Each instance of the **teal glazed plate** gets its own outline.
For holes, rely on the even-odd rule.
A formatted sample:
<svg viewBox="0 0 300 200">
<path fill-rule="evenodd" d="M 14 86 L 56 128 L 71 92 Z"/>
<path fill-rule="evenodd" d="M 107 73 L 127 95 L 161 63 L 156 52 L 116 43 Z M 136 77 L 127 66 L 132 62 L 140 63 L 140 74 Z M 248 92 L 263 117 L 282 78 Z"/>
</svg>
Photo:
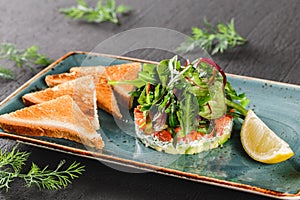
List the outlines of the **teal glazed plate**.
<svg viewBox="0 0 300 200">
<path fill-rule="evenodd" d="M 30 137 L 7 133 L 0 129 L 0 137 L 15 140 L 27 144 L 98 160 L 110 164 L 116 164 L 134 169 L 154 172 L 175 177 L 253 193 L 280 199 L 300 199 L 300 111 L 300 86 L 228 74 L 228 79 L 238 92 L 245 92 L 251 101 L 249 108 L 254 110 L 259 117 L 275 132 L 290 145 L 295 154 L 292 158 L 284 162 L 272 165 L 262 164 L 251 159 L 243 150 L 239 137 L 240 127 L 239 123 L 235 123 L 232 134 L 231 139 L 220 148 L 194 155 L 170 155 L 145 147 L 135 136 L 134 124 L 131 118 L 121 121 L 116 120 L 111 116 L 102 110 L 98 111 L 101 128 L 99 132 L 104 140 L 105 146 L 101 152 L 97 152 L 71 141 L 42 137 Z M 47 87 L 44 81 L 45 75 L 68 72 L 71 67 L 78 66 L 94 66 L 98 65 L 107 66 L 129 62 L 156 63 L 149 61 L 117 56 L 83 52 L 70 52 L 40 72 L 0 103 L 0 114 L 11 112 L 24 107 L 21 98 L 26 93 Z"/>
</svg>

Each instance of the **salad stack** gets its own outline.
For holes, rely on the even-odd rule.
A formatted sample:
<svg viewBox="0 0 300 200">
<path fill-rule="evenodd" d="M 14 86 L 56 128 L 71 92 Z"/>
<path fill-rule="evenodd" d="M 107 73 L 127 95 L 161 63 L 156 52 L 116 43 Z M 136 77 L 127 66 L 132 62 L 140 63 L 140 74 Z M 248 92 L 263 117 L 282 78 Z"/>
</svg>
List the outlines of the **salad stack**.
<svg viewBox="0 0 300 200">
<path fill-rule="evenodd" d="M 116 84 L 133 84 L 137 89 L 130 94 L 136 99 L 136 105 L 134 109 L 134 117 L 137 137 L 146 145 L 160 151 L 173 154 L 193 154 L 212 149 L 224 144 L 230 137 L 233 124 L 233 118 L 243 118 L 247 112 L 245 108 L 249 102 L 244 93 L 238 95 L 227 80 L 225 74 L 219 66 L 209 58 L 200 58 L 192 62 L 186 61 L 185 65 L 182 66 L 177 56 L 168 60 L 164 60 L 156 65 L 144 63 L 137 79 L 129 81 L 120 81 Z"/>
</svg>

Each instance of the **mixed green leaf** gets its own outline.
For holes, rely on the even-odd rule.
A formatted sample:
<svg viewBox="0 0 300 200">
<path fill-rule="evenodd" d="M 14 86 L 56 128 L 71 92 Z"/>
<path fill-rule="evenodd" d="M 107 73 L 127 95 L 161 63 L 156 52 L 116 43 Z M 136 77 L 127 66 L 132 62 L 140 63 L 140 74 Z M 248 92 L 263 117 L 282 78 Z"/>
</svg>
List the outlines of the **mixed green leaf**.
<svg viewBox="0 0 300 200">
<path fill-rule="evenodd" d="M 99 23 L 104 22 L 111 22 L 117 24 L 119 24 L 118 14 L 122 14 L 127 13 L 130 11 L 130 7 L 123 5 L 116 6 L 115 0 L 107 0 L 105 5 L 103 4 L 101 0 L 99 1 L 98 2 L 95 8 L 90 7 L 84 0 L 77 0 L 77 4 L 78 4 L 75 8 L 75 6 L 68 8 L 64 9 L 60 9 L 60 12 L 64 14 L 69 18 L 76 20 L 83 20 L 83 21 Z"/>
<path fill-rule="evenodd" d="M 204 18 L 204 22 L 206 27 L 202 29 L 195 27 L 192 28 L 192 36 L 187 39 L 186 41 L 181 44 L 178 50 L 185 53 L 192 51 L 196 48 L 203 49 L 212 54 L 212 55 L 218 53 L 222 53 L 229 49 L 236 47 L 236 46 L 246 44 L 247 40 L 238 34 L 235 29 L 234 23 L 234 19 L 232 18 L 229 24 L 220 23 L 217 25 L 217 29 L 205 19 Z"/>
<path fill-rule="evenodd" d="M 26 173 L 22 173 L 22 169 L 25 165 L 30 153 L 17 150 L 17 145 L 9 152 L 0 150 L 0 189 L 5 189 L 8 191 L 12 182 L 16 179 L 20 179 L 24 180 L 27 187 L 30 187 L 34 185 L 41 189 L 58 190 L 66 187 L 70 184 L 72 180 L 79 177 L 84 171 L 84 166 L 81 166 L 80 163 L 75 162 L 71 164 L 68 168 L 62 169 L 65 162 L 64 160 L 59 163 L 55 170 L 50 170 L 47 166 L 43 168 L 38 167 L 35 163 L 32 163 L 30 170 Z"/>
<path fill-rule="evenodd" d="M 151 118 L 147 122 L 150 128 L 145 130 L 145 132 L 159 131 L 167 127 L 173 128 L 180 127 L 182 136 L 186 135 L 194 130 L 204 133 L 208 133 L 209 129 L 209 122 L 214 119 L 224 116 L 226 114 L 230 114 L 236 117 L 244 117 L 247 111 L 245 108 L 249 102 L 244 93 L 238 95 L 227 80 L 225 74 L 216 63 L 209 59 L 200 58 L 189 64 L 182 66 L 176 55 L 173 59 L 161 61 L 158 65 L 144 64 L 142 69 L 137 79 L 130 81 L 109 81 L 110 84 L 133 84 L 138 88 L 131 94 L 137 98 L 137 102 L 140 106 L 140 111 L 144 112 L 146 117 Z"/>
</svg>

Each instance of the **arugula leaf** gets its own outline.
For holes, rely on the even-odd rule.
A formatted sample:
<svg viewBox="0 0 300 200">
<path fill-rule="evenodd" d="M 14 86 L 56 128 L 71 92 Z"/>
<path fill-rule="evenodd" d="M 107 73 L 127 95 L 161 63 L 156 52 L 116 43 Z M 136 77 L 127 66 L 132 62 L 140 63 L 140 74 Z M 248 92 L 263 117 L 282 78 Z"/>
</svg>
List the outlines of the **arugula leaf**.
<svg viewBox="0 0 300 200">
<path fill-rule="evenodd" d="M 121 14 L 128 13 L 131 9 L 130 7 L 122 5 L 116 6 L 115 0 L 108 0 L 106 1 L 106 5 L 103 5 L 101 0 L 99 1 L 98 2 L 95 8 L 89 7 L 89 5 L 83 0 L 77 0 L 77 4 L 78 4 L 75 8 L 75 6 L 68 8 L 64 9 L 60 9 L 60 12 L 64 14 L 69 18 L 76 20 L 83 20 L 89 22 L 99 23 L 107 21 L 107 22 L 111 22 L 116 24 L 120 24 L 117 14 Z"/>
<path fill-rule="evenodd" d="M 167 86 L 167 82 L 169 78 L 169 76 L 171 72 L 169 69 L 169 60 L 165 60 L 163 61 L 162 61 L 158 64 L 156 68 L 157 68 L 158 77 L 159 77 L 161 85 L 164 87 L 165 87 Z"/>
<path fill-rule="evenodd" d="M 32 163 L 31 167 L 28 173 L 21 173 L 23 166 L 25 166 L 25 163 L 29 157 L 30 153 L 17 150 L 17 145 L 9 152 L 4 152 L 0 149 L 0 189 L 6 189 L 7 192 L 10 187 L 10 183 L 14 181 L 16 178 L 23 179 L 27 187 L 34 185 L 41 189 L 45 189 L 56 190 L 61 189 L 66 187 L 70 184 L 72 180 L 79 177 L 84 171 L 84 166 L 81 166 L 80 163 L 75 162 L 70 165 L 67 169 L 61 169 L 65 162 L 64 160 L 60 162 L 55 170 L 50 170 L 47 166 L 42 169 L 37 166 L 36 164 Z"/>
<path fill-rule="evenodd" d="M 176 114 L 180 116 L 179 120 L 180 126 L 182 129 L 182 130 L 181 134 L 186 135 L 189 133 L 198 129 L 199 121 L 198 123 L 197 118 L 199 111 L 199 106 L 196 105 L 198 105 L 197 98 L 192 94 L 187 91 L 189 90 L 184 90 L 184 92 L 182 96 L 183 97 L 179 102 L 180 106 L 179 107 L 178 114 Z"/>
<path fill-rule="evenodd" d="M 182 43 L 178 49 L 180 51 L 186 53 L 192 51 L 197 47 L 203 49 L 207 51 L 213 55 L 217 53 L 223 53 L 227 50 L 236 47 L 236 46 L 246 44 L 247 40 L 238 34 L 235 29 L 233 17 L 227 25 L 223 23 L 219 23 L 217 26 L 217 30 L 215 30 L 213 26 L 204 18 L 204 21 L 206 28 L 201 29 L 196 27 L 192 27 L 192 36 Z"/>
<path fill-rule="evenodd" d="M 250 100 L 246 97 L 245 93 L 242 93 L 238 95 L 236 91 L 231 85 L 228 81 L 225 86 L 226 102 L 227 105 L 231 108 L 233 108 L 243 116 L 244 116 L 248 113 L 247 112 L 246 106 L 249 104 Z M 239 114 L 238 117 L 240 117 Z"/>
<path fill-rule="evenodd" d="M 177 103 L 173 97 L 171 100 L 170 106 L 169 119 L 169 125 L 171 128 L 175 128 L 178 127 L 179 123 L 178 119 L 177 118 L 177 110 L 179 109 L 179 105 L 178 107 Z M 166 112 L 167 114 L 167 111 Z"/>
<path fill-rule="evenodd" d="M 232 86 L 229 81 L 228 83 L 227 81 L 225 88 L 226 95 L 229 100 L 234 100 L 239 101 L 240 104 L 244 107 L 246 107 L 250 102 L 251 101 L 247 98 L 245 93 L 242 93 L 238 95 L 236 91 Z"/>
</svg>

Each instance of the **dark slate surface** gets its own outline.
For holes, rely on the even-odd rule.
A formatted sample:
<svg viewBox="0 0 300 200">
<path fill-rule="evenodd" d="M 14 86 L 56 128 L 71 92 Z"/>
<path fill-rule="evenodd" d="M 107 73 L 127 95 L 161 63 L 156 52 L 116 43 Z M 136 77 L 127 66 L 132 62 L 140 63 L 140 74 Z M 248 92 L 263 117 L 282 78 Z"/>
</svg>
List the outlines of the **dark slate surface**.
<svg viewBox="0 0 300 200">
<path fill-rule="evenodd" d="M 254 0 L 250 1 L 236 0 L 188 0 L 184 1 L 176 0 L 145 0 L 141 1 L 125 0 L 116 2 L 131 6 L 135 10 L 129 15 L 121 18 L 122 25 L 118 26 L 109 23 L 93 24 L 72 21 L 59 14 L 58 9 L 74 5 L 76 1 L 50 0 L 39 1 L 35 0 L 21 0 L 5 1 L 1 0 L 0 5 L 0 42 L 12 42 L 22 49 L 36 44 L 40 47 L 40 51 L 53 59 L 57 59 L 66 53 L 73 50 L 91 51 L 103 41 L 112 36 L 126 30 L 144 27 L 158 27 L 171 29 L 186 34 L 190 34 L 190 28 L 194 26 L 203 27 L 203 16 L 213 23 L 229 21 L 234 16 L 237 31 L 250 41 L 247 45 L 213 57 L 226 72 L 296 84 L 300 84 L 300 44 L 299 36 L 300 32 L 300 0 L 285 1 L 281 0 Z M 60 191 L 40 191 L 36 188 L 26 188 L 20 180 L 12 183 L 9 192 L 1 191 L 0 198 L 5 200 L 16 199 L 85 199 L 89 200 L 98 199 L 249 199 L 263 200 L 268 198 L 243 192 L 236 191 L 152 173 L 126 173 L 105 165 L 100 162 L 20 144 L 19 148 L 31 152 L 30 162 L 34 162 L 41 166 L 49 165 L 54 167 L 60 159 L 65 159 L 70 163 L 77 160 L 86 166 L 86 172 L 70 186 Z M 0 99 L 1 101 L 40 70 L 18 69 L 9 62 L 1 61 L 2 65 L 15 71 L 17 75 L 17 81 L 0 81 Z M 163 54 L 150 51 L 134 51 L 123 54 L 141 58 L 159 60 L 170 54 Z M 11 147 L 16 142 L 0 139 L 1 148 Z M 111 47 L 112 52 L 118 52 L 118 45 Z M 164 43 L 166 39 L 162 38 L 158 42 Z M 87 1 L 94 5 L 97 1 Z"/>
</svg>

